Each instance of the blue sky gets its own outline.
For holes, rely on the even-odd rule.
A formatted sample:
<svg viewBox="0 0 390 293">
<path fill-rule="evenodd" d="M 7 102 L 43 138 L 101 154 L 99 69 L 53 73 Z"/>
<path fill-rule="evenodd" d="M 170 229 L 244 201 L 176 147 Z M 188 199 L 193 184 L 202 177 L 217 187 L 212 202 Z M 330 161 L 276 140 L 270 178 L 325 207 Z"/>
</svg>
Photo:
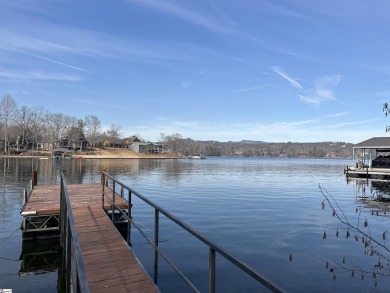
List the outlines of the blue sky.
<svg viewBox="0 0 390 293">
<path fill-rule="evenodd" d="M 272 142 L 297 142 L 342 141 L 356 143 L 374 136 L 386 136 L 385 127 L 390 121 L 382 112 L 383 102 L 390 102 L 390 17 L 390 1 L 384 0 L 369 1 L 297 0 L 272 1 L 252 0 L 129 0 L 125 1 L 59 0 L 0 0 L 0 97 L 10 94 L 20 106 L 43 107 L 53 113 L 58 112 L 82 118 L 88 115 L 97 115 L 106 129 L 112 124 L 122 125 L 122 136 L 138 134 L 146 140 L 157 141 L 162 133 L 168 134 L 179 133 L 184 137 L 199 140 L 238 141 L 244 139 Z"/>
</svg>

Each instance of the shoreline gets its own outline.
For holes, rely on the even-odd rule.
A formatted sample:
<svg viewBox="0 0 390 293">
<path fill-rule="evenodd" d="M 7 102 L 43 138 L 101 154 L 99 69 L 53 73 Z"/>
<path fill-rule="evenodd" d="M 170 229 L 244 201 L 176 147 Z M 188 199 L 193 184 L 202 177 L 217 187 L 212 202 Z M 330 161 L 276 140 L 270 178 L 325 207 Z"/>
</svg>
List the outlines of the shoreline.
<svg viewBox="0 0 390 293">
<path fill-rule="evenodd" d="M 181 158 L 180 156 L 171 154 L 152 154 L 138 153 L 134 151 L 127 149 L 103 148 L 101 149 L 96 149 L 90 150 L 83 152 L 77 152 L 72 155 L 72 159 L 177 159 Z M 33 158 L 46 159 L 51 159 L 51 151 L 45 151 L 43 152 L 39 152 L 31 153 L 33 152 L 19 154 L 5 155 L 0 155 L 0 158 L 14 158 L 29 159 Z"/>
</svg>

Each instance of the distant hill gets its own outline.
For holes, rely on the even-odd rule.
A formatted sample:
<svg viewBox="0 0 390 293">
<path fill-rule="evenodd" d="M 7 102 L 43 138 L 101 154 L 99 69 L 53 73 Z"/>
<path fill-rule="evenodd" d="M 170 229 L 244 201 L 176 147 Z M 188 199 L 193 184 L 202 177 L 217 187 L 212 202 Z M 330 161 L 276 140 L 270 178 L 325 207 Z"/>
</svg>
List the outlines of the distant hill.
<svg viewBox="0 0 390 293">
<path fill-rule="evenodd" d="M 295 143 L 291 142 L 281 143 L 271 143 L 262 141 L 250 140 L 243 140 L 234 142 L 202 141 L 196 141 L 188 138 L 166 143 L 166 149 L 174 153 L 180 153 L 186 156 L 193 154 L 201 154 L 205 156 L 232 156 L 255 157 L 288 157 L 311 158 L 345 158 L 352 157 L 352 150 L 353 144 L 342 142 L 327 142 Z"/>
<path fill-rule="evenodd" d="M 261 141 L 246 140 L 242 140 L 238 143 L 249 144 L 267 144 L 267 142 Z"/>
</svg>

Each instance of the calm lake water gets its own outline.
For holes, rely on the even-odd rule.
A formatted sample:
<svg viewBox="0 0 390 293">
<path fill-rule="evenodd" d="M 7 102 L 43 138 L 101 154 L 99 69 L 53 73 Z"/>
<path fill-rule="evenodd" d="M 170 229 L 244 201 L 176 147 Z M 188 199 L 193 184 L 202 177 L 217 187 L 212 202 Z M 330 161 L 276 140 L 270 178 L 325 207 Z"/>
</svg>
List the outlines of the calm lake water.
<svg viewBox="0 0 390 293">
<path fill-rule="evenodd" d="M 319 189 L 319 185 L 335 198 L 349 222 L 370 234 L 381 244 L 386 244 L 381 235 L 388 229 L 389 219 L 380 206 L 378 212 L 370 203 L 357 197 L 364 190 L 368 195 L 376 186 L 360 186 L 354 181 L 347 183 L 343 173 L 343 167 L 354 164 L 351 160 L 323 159 L 214 158 L 202 160 L 73 160 L 6 159 L 2 158 L 0 162 L 0 289 L 10 288 L 17 292 L 57 292 L 58 276 L 56 258 L 56 245 L 52 244 L 45 248 L 48 254 L 33 254 L 41 246 L 22 244 L 20 227 L 21 219 L 20 212 L 23 202 L 22 192 L 29 184 L 32 169 L 38 170 L 38 184 L 58 184 L 61 170 L 65 173 L 69 184 L 98 183 L 100 179 L 99 171 L 104 170 L 164 208 L 249 265 L 288 292 L 388 292 L 390 288 L 389 263 L 387 259 L 371 255 L 365 248 L 360 235 L 350 230 L 351 237 L 346 237 L 347 230 L 333 214 L 328 205 L 323 210 L 321 205 L 324 199 Z M 208 270 L 208 251 L 207 247 L 161 217 L 160 246 L 203 292 L 207 292 Z M 228 262 L 217 255 L 217 292 L 268 292 Z M 160 259 L 159 286 L 163 292 L 191 292 L 175 276 Z M 133 230 L 133 250 L 149 272 L 153 271 L 153 256 L 149 245 Z M 133 215 L 148 235 L 153 236 L 153 210 L 135 200 Z M 378 261 L 384 265 L 385 276 L 378 273 L 373 277 Z M 369 227 L 363 227 L 366 219 Z"/>
</svg>

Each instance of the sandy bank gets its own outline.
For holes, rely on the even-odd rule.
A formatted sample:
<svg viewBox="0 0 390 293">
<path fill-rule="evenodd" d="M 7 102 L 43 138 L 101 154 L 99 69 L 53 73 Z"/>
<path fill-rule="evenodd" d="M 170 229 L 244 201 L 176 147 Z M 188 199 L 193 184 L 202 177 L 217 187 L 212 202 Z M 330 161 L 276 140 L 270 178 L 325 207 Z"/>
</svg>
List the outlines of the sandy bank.
<svg viewBox="0 0 390 293">
<path fill-rule="evenodd" d="M 80 152 L 74 153 L 72 158 L 79 159 L 169 159 L 178 158 L 178 156 L 170 154 L 148 154 L 138 153 L 134 151 L 127 149 L 105 148 L 104 149 L 96 148 L 96 149 Z M 42 152 L 38 154 L 24 153 L 19 155 L 1 156 L 0 157 L 24 158 L 45 157 L 45 158 L 50 157 L 50 152 Z"/>
</svg>

